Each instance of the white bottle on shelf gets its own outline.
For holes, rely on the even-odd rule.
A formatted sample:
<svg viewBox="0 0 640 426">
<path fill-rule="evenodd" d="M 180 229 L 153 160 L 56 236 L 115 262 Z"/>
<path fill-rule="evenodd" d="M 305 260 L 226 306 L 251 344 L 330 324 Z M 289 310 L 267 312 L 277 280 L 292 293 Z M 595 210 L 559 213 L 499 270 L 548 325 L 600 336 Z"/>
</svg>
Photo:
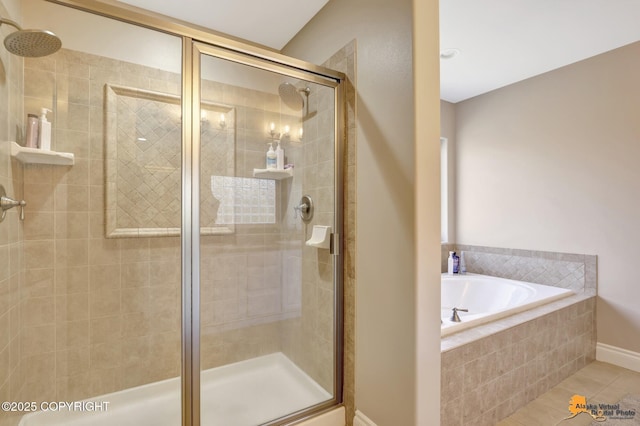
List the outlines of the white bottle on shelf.
<svg viewBox="0 0 640 426">
<path fill-rule="evenodd" d="M 276 168 L 279 170 L 284 170 L 284 150 L 282 149 L 280 143 L 282 142 L 279 140 L 275 151 L 276 155 Z"/>
<path fill-rule="evenodd" d="M 38 138 L 39 140 L 38 147 L 43 150 L 50 151 L 51 149 L 51 123 L 47 119 L 46 113 L 52 111 L 47 108 L 41 108 L 41 114 L 39 120 Z"/>
<path fill-rule="evenodd" d="M 454 271 L 454 260 L 453 255 L 454 257 L 454 252 L 450 250 L 449 255 L 447 262 L 447 272 L 449 275 L 453 275 Z"/>
<path fill-rule="evenodd" d="M 266 169 L 272 169 L 270 170 L 276 169 L 277 165 L 277 156 L 275 151 L 274 151 L 272 143 L 269 143 L 269 148 L 266 154 Z"/>
</svg>

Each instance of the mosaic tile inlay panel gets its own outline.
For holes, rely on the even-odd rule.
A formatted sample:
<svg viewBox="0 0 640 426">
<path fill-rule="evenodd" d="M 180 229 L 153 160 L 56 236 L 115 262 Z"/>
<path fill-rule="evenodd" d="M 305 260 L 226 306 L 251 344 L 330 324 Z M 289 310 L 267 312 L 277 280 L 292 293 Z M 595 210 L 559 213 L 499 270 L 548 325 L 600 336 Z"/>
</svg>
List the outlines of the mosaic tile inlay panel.
<svg viewBox="0 0 640 426">
<path fill-rule="evenodd" d="M 105 85 L 105 133 L 107 160 L 106 187 L 107 237 L 179 235 L 181 204 L 181 141 L 182 137 L 180 97 L 172 95 L 126 87 Z M 216 122 L 205 119 L 201 120 L 201 176 L 220 176 L 233 177 L 235 169 L 235 108 L 206 102 L 202 104 L 203 117 L 225 115 L 225 125 L 221 126 Z M 200 203 L 211 208 L 201 209 L 202 234 L 223 234 L 233 232 L 233 228 L 228 226 L 234 220 L 224 220 L 219 217 L 220 200 L 214 196 L 208 181 L 202 181 Z"/>
</svg>

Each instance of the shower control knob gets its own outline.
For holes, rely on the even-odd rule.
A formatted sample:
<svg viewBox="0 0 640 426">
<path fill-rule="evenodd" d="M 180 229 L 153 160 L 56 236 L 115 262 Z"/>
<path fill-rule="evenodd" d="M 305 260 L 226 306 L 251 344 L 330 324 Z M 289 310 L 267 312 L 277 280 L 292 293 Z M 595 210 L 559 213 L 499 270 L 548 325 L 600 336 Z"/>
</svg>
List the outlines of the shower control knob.
<svg viewBox="0 0 640 426">
<path fill-rule="evenodd" d="M 298 205 L 294 206 L 294 210 L 300 213 L 300 216 L 303 222 L 307 223 L 311 221 L 313 217 L 313 203 L 311 197 L 308 195 L 303 195 Z"/>
<path fill-rule="evenodd" d="M 0 222 L 4 219 L 6 215 L 6 210 L 10 209 L 14 207 L 20 207 L 20 219 L 24 221 L 24 207 L 26 206 L 26 202 L 23 200 L 18 201 L 6 196 L 6 193 L 4 187 L 0 185 L 0 209 L 1 213 Z"/>
</svg>

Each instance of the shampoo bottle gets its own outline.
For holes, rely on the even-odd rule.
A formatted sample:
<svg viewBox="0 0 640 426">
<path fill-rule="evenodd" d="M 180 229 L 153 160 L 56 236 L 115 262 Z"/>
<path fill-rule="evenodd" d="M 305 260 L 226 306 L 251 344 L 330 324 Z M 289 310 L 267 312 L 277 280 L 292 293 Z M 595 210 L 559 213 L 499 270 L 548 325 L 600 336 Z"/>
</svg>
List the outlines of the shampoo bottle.
<svg viewBox="0 0 640 426">
<path fill-rule="evenodd" d="M 450 250 L 449 255 L 447 262 L 447 272 L 450 276 L 451 275 L 453 274 L 454 260 L 454 252 Z"/>
<path fill-rule="evenodd" d="M 39 128 L 38 116 L 35 114 L 28 114 L 27 124 L 26 131 L 26 137 L 25 146 L 29 148 L 38 148 L 38 126 Z"/>
<path fill-rule="evenodd" d="M 282 149 L 280 143 L 282 142 L 279 140 L 275 151 L 276 155 L 276 168 L 279 170 L 284 170 L 284 150 Z"/>
<path fill-rule="evenodd" d="M 453 272 L 454 274 L 458 274 L 459 272 L 459 263 L 460 259 L 458 255 L 454 252 L 453 253 Z"/>
<path fill-rule="evenodd" d="M 277 163 L 277 158 L 276 153 L 273 148 L 272 143 L 269 143 L 269 148 L 266 155 L 266 168 L 269 169 L 276 169 Z"/>
<path fill-rule="evenodd" d="M 50 151 L 51 149 L 51 123 L 47 119 L 46 113 L 52 111 L 46 108 L 41 108 L 41 115 L 39 119 L 39 130 L 38 134 L 39 138 L 39 148 L 43 150 Z"/>
</svg>

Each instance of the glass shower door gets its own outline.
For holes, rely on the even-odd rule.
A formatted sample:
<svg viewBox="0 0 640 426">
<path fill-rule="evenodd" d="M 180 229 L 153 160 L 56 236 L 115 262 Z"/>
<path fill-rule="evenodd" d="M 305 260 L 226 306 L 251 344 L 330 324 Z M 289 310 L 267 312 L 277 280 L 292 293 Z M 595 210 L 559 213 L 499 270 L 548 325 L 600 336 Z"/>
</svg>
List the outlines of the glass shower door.
<svg viewBox="0 0 640 426">
<path fill-rule="evenodd" d="M 279 424 L 313 407 L 325 407 L 340 400 L 340 335 L 336 326 L 339 314 L 340 279 L 338 250 L 341 219 L 336 216 L 337 183 L 336 150 L 336 81 L 204 45 L 196 45 L 194 52 L 194 73 L 200 77 L 194 87 L 194 127 L 194 158 L 199 160 L 199 188 L 193 192 L 199 195 L 199 281 L 200 381 L 201 423 L 209 425 L 242 425 Z M 314 230 L 323 234 L 312 247 L 308 243 Z"/>
</svg>

